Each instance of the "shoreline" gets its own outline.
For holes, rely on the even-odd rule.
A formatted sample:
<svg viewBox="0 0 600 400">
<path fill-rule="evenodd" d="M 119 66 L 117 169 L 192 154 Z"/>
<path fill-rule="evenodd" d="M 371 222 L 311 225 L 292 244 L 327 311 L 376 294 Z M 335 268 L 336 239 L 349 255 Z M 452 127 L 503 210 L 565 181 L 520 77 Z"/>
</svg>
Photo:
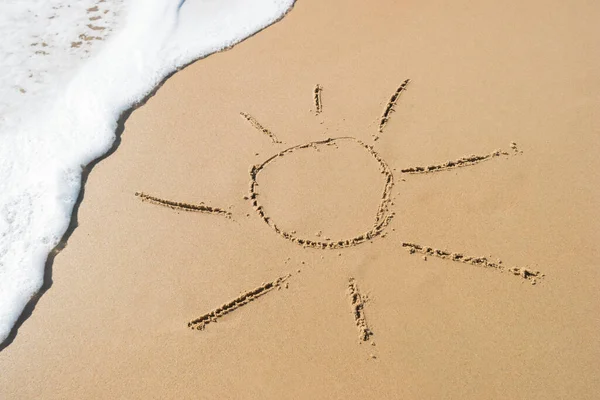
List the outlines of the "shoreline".
<svg viewBox="0 0 600 400">
<path fill-rule="evenodd" d="M 47 273 L 48 255 L 57 249 L 71 225 L 72 213 L 81 191 L 80 181 L 84 166 L 92 163 L 111 149 L 121 115 L 158 89 L 162 81 L 187 63 L 230 46 L 280 20 L 293 4 L 293 0 L 265 0 L 257 3 L 250 9 L 242 3 L 227 10 L 226 25 L 209 16 L 211 12 L 219 15 L 220 7 L 203 12 L 201 3 L 173 5 L 164 0 L 160 0 L 145 12 L 136 11 L 136 0 L 131 0 L 130 11 L 120 29 L 88 62 L 83 62 L 67 84 L 52 97 L 40 97 L 38 103 L 42 106 L 37 118 L 16 124 L 10 134 L 6 135 L 3 148 L 17 153 L 3 155 L 2 174 L 6 198 L 0 200 L 0 205 L 8 223 L 3 231 L 4 240 L 0 250 L 0 261 L 4 278 L 2 282 L 0 318 L 0 337 L 3 343 L 8 337 L 14 337 L 14 328 L 26 308 L 31 308 L 40 292 L 48 284 Z M 158 28 L 152 25 L 157 18 L 166 22 Z M 30 179 L 38 179 L 37 184 L 22 185 Z M 98 7 L 86 9 L 87 14 L 98 11 Z M 67 154 L 61 153 L 65 146 L 71 151 Z M 11 243 L 22 243 L 26 246 L 12 246 Z M 134 59 L 127 57 L 129 53 L 137 55 Z"/>
<path fill-rule="evenodd" d="M 141 99 L 122 112 L 117 120 L 117 127 L 114 134 L 114 140 L 109 149 L 103 154 L 99 156 L 84 166 L 81 171 L 80 190 L 75 201 L 67 229 L 63 234 L 60 241 L 50 252 L 45 263 L 44 268 L 43 284 L 37 292 L 30 299 L 18 318 L 6 339 L 0 343 L 0 352 L 13 342 L 21 326 L 32 314 L 38 301 L 44 293 L 52 287 L 52 266 L 55 258 L 68 243 L 69 238 L 77 227 L 77 212 L 84 198 L 87 179 L 95 166 L 115 153 L 121 142 L 121 136 L 125 129 L 125 124 L 133 112 L 139 108 L 144 106 L 148 100 L 152 98 L 168 80 L 178 72 L 183 70 L 189 66 L 206 58 L 216 53 L 229 51 L 237 45 L 249 39 L 282 20 L 289 13 L 293 10 L 295 4 L 293 4 L 282 16 L 267 26 L 244 38 L 235 44 L 226 47 L 218 51 L 201 56 L 184 64 L 168 74 L 156 85 Z"/>
</svg>

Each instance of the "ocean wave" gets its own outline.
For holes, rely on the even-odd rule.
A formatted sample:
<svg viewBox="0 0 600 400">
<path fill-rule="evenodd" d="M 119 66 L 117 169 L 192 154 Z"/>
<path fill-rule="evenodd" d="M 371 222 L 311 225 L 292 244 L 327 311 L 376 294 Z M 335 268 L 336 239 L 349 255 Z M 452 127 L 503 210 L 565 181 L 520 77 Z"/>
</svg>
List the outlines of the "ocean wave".
<svg viewBox="0 0 600 400">
<path fill-rule="evenodd" d="M 46 261 L 67 230 L 80 191 L 82 173 L 86 165 L 104 155 L 113 145 L 118 122 L 121 114 L 143 99 L 168 75 L 193 61 L 233 45 L 282 18 L 295 0 L 226 0 L 114 0 L 108 1 L 6 0 L 0 3 L 0 34 L 10 33 L 10 40 L 0 46 L 0 204 L 0 343 L 7 338 L 25 307 L 42 286 Z"/>
</svg>

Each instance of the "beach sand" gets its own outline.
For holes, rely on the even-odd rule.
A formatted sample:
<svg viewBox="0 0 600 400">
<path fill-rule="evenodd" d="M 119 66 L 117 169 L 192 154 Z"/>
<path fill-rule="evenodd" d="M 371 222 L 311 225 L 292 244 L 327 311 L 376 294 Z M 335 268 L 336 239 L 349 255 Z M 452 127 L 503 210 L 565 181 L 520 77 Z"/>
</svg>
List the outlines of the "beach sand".
<svg viewBox="0 0 600 400">
<path fill-rule="evenodd" d="M 0 356 L 0 399 L 274 398 L 471 399 L 593 399 L 600 391 L 600 331 L 599 200 L 600 98 L 599 5 L 592 2 L 492 1 L 363 2 L 300 0 L 284 19 L 233 48 L 198 61 L 168 79 L 158 92 L 128 118 L 116 152 L 92 168 L 77 215 L 78 226 L 52 264 L 52 284 Z M 395 179 L 387 206 L 393 217 L 377 236 L 358 245 L 324 250 L 304 247 L 276 233 L 273 224 L 295 237 L 316 242 L 354 238 L 371 229 L 382 201 L 387 173 Z M 293 146 L 347 135 L 373 147 L 372 151 L 353 140 L 310 146 L 278 156 L 257 174 L 257 190 L 269 227 L 247 199 L 251 167 Z M 422 174 L 401 173 L 401 169 L 434 165 L 472 155 L 489 155 L 499 148 L 505 153 L 462 168 Z M 232 215 L 187 212 L 142 201 L 136 192 L 174 201 L 219 207 Z M 403 242 L 489 259 L 487 267 L 418 252 L 412 254 Z M 377 131 L 387 102 L 404 80 L 410 78 L 381 134 Z M 203 326 L 202 316 L 226 304 L 230 312 Z M 275 143 L 239 114 L 246 112 L 283 143 Z M 512 274 L 513 266 L 539 272 L 542 277 Z M 313 98 L 316 84 L 322 85 L 320 114 Z M 256 288 L 251 301 L 244 304 L 243 294 Z M 349 285 L 360 292 L 360 298 L 348 296 Z M 390 168 L 383 169 L 373 152 Z"/>
</svg>

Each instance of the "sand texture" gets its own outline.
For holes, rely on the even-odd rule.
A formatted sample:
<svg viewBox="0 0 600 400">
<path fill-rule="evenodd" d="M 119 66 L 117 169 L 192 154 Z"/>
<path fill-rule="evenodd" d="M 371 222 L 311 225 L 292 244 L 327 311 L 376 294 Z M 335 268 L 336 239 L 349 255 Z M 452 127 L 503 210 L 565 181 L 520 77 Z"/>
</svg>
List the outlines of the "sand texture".
<svg viewBox="0 0 600 400">
<path fill-rule="evenodd" d="M 91 170 L 76 217 L 77 227 L 47 273 L 52 283 L 0 355 L 0 399 L 281 399 L 595 399 L 600 391 L 600 251 L 600 111 L 600 2 L 468 1 L 375 2 L 299 0 L 291 12 L 281 21 L 231 49 L 201 60 L 178 72 L 126 120 L 117 150 Z"/>
</svg>

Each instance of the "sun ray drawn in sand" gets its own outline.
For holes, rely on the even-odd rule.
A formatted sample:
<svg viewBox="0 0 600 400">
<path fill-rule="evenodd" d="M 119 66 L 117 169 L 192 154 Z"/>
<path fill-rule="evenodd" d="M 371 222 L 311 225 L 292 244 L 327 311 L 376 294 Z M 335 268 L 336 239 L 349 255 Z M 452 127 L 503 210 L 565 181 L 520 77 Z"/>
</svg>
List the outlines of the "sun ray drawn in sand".
<svg viewBox="0 0 600 400">
<path fill-rule="evenodd" d="M 249 181 L 248 194 L 244 197 L 267 226 L 284 239 L 302 247 L 322 250 L 339 249 L 360 245 L 386 235 L 384 231 L 394 216 L 392 199 L 392 191 L 394 184 L 394 175 L 391 168 L 373 146 L 351 136 L 326 138 L 293 146 L 279 151 L 261 163 L 253 165 L 249 168 Z M 285 230 L 270 216 L 260 200 L 257 180 L 263 170 L 273 165 L 275 161 L 296 152 L 312 149 L 318 150 L 324 146 L 337 146 L 340 142 L 357 146 L 375 160 L 384 179 L 379 204 L 376 210 L 373 225 L 358 235 L 333 239 L 320 237 L 316 240 L 297 235 L 295 230 Z M 398 247 L 406 249 L 410 254 L 420 254 L 425 259 L 429 256 L 449 261 L 508 273 L 535 285 L 544 275 L 538 271 L 516 266 L 507 267 L 500 260 L 492 261 L 485 257 L 468 256 L 461 253 L 438 249 L 410 242 L 400 242 Z M 214 322 L 244 305 L 274 290 L 288 285 L 287 280 L 291 275 L 286 275 L 247 292 L 217 308 L 190 321 L 188 325 L 191 329 L 203 330 L 209 323 Z M 495 150 L 487 154 L 463 156 L 454 160 L 422 166 L 412 166 L 400 169 L 401 174 L 409 175 L 434 173 L 471 166 L 496 159 L 522 153 L 513 141 L 510 145 L 511 151 Z M 365 301 L 354 278 L 349 278 L 348 291 L 352 311 L 359 334 L 359 342 L 369 341 L 373 335 L 365 315 Z M 178 210 L 216 214 L 231 218 L 231 213 L 223 209 L 202 204 L 197 205 L 172 201 L 137 192 L 136 194 L 141 200 Z M 395 91 L 385 106 L 374 139 L 378 140 L 378 134 L 383 133 L 390 120 L 401 94 L 406 91 L 410 80 L 406 79 Z M 242 111 L 240 115 L 254 128 L 271 139 L 272 143 L 277 145 L 282 143 L 272 131 L 266 128 L 253 116 Z M 322 85 L 316 85 L 313 91 L 314 112 L 317 116 L 323 112 Z"/>
<path fill-rule="evenodd" d="M 203 315 L 188 322 L 188 326 L 192 329 L 201 330 L 205 329 L 206 325 L 212 322 L 216 322 L 220 318 L 250 302 L 268 293 L 276 288 L 280 289 L 285 282 L 291 275 L 289 275 L 280 277 L 274 281 L 262 284 L 262 285 L 252 290 L 246 292 L 234 299 L 211 311 Z"/>
</svg>

